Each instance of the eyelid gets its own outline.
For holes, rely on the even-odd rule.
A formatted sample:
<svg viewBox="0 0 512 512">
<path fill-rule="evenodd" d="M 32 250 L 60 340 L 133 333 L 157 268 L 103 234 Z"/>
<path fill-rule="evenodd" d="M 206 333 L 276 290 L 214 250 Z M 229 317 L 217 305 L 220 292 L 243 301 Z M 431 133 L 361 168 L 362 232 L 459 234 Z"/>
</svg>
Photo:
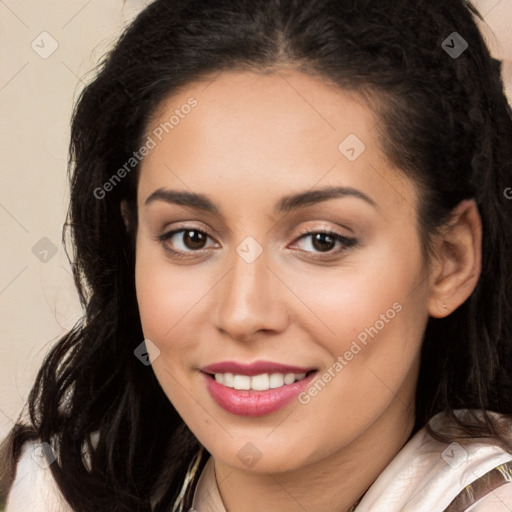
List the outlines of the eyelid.
<svg viewBox="0 0 512 512">
<path fill-rule="evenodd" d="M 336 241 L 341 243 L 341 247 L 335 248 L 327 252 L 303 251 L 308 254 L 314 259 L 320 260 L 324 259 L 334 258 L 351 249 L 359 245 L 359 241 L 355 237 L 347 236 L 332 228 L 315 228 L 309 229 L 302 230 L 298 236 L 294 240 L 293 244 L 294 244 L 303 239 L 316 234 L 325 234 L 332 237 Z"/>
<path fill-rule="evenodd" d="M 324 233 L 339 237 L 346 240 L 356 240 L 356 237 L 354 235 L 354 231 L 348 227 L 344 226 L 334 227 L 331 225 L 324 223 L 318 223 L 318 221 L 315 223 L 309 224 L 305 227 L 301 228 L 297 234 L 290 233 L 290 236 L 293 236 L 293 243 L 306 235 L 310 235 L 318 233 Z M 347 233 L 343 231 L 343 230 L 349 231 Z"/>
<path fill-rule="evenodd" d="M 322 233 L 330 233 L 338 235 L 345 238 L 350 238 L 350 235 L 346 235 L 341 232 L 335 228 L 325 225 L 317 226 L 313 226 L 300 229 L 297 238 L 301 238 L 300 237 L 307 234 Z M 347 229 L 349 228 L 344 228 Z M 353 230 L 348 230 L 351 231 Z"/>
<path fill-rule="evenodd" d="M 292 241 L 292 245 L 309 236 L 320 233 L 334 237 L 336 241 L 340 242 L 342 246 L 326 252 L 319 252 L 300 250 L 308 255 L 311 259 L 324 260 L 335 257 L 358 245 L 359 241 L 354 237 L 346 235 L 334 228 L 329 227 L 325 226 L 313 226 L 301 229 Z M 175 249 L 166 244 L 166 241 L 173 237 L 174 235 L 188 231 L 195 231 L 201 233 L 214 242 L 218 247 L 219 242 L 206 230 L 195 226 L 183 224 L 173 229 L 168 230 L 155 238 L 161 243 L 166 252 L 172 255 L 173 258 L 184 258 L 203 255 L 206 250 L 213 247 L 209 246 L 196 250 L 187 250 Z"/>
<path fill-rule="evenodd" d="M 182 226 L 164 231 L 162 234 L 157 236 L 157 239 L 163 241 L 167 240 L 176 234 L 188 231 L 196 231 L 215 241 L 215 243 L 219 243 L 215 239 L 207 230 L 193 226 L 182 225 Z M 192 252 L 199 252 L 200 250 L 196 251 L 189 251 Z"/>
</svg>

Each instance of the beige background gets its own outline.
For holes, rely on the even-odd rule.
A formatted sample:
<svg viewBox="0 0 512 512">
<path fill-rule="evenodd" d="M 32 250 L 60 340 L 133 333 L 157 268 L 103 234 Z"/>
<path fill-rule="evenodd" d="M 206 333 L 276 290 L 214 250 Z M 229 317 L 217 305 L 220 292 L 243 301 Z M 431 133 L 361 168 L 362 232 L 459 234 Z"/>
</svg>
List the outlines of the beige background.
<svg viewBox="0 0 512 512">
<path fill-rule="evenodd" d="M 73 103 L 88 74 L 132 17 L 150 1 L 138 0 L 0 0 L 0 231 L 1 235 L 0 270 L 0 438 L 6 434 L 25 402 L 36 372 L 50 346 L 80 317 L 80 310 L 61 241 L 61 231 L 67 208 L 67 188 L 66 165 L 69 124 Z M 504 69 L 508 98 L 512 99 L 512 0 L 480 0 L 475 3 L 486 19 L 485 34 L 494 55 L 505 60 Z"/>
</svg>

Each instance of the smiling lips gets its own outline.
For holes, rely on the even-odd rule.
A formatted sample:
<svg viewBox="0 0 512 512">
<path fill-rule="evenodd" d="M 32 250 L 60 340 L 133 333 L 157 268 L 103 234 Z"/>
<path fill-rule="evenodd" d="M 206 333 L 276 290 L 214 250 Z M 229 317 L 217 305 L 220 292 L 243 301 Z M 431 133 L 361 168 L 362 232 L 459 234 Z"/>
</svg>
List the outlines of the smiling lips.
<svg viewBox="0 0 512 512">
<path fill-rule="evenodd" d="M 282 408 L 307 387 L 314 376 L 314 369 L 261 361 L 246 365 L 235 362 L 223 362 L 207 366 L 202 369 L 208 391 L 214 400 L 223 408 L 230 413 L 242 416 L 262 416 L 276 411 Z"/>
</svg>

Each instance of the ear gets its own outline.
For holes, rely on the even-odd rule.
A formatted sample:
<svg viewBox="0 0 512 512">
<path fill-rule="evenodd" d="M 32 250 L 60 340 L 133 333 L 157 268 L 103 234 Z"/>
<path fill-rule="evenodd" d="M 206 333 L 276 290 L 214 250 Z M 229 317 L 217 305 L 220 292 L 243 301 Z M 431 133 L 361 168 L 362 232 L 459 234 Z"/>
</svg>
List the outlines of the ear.
<svg viewBox="0 0 512 512">
<path fill-rule="evenodd" d="M 481 270 L 481 247 L 482 231 L 481 220 L 476 203 L 472 199 L 462 201 L 454 210 L 450 221 L 442 228 L 441 233 L 435 244 L 435 250 L 430 277 L 430 293 L 428 307 L 430 316 L 439 318 L 446 317 L 464 302 L 472 293 L 478 281 Z"/>
</svg>

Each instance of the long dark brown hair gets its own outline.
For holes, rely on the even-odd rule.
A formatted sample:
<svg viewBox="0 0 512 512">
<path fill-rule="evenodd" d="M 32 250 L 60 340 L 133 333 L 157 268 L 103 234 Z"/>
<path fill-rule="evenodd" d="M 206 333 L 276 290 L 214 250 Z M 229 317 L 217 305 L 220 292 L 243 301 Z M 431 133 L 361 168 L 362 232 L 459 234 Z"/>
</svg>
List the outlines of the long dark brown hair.
<svg viewBox="0 0 512 512">
<path fill-rule="evenodd" d="M 388 159 L 416 182 L 421 192 L 420 231 L 427 255 L 432 234 L 446 222 L 454 208 L 465 198 L 475 198 L 483 222 L 483 265 L 479 282 L 469 299 L 445 319 L 430 318 L 424 337 L 417 390 L 415 433 L 437 412 L 445 411 L 461 424 L 463 435 L 507 442 L 485 410 L 512 415 L 511 357 L 512 337 L 512 203 L 503 191 L 512 186 L 512 113 L 504 95 L 498 64 L 492 59 L 475 22 L 476 9 L 461 0 L 158 0 L 141 12 L 100 65 L 97 77 L 83 90 L 74 112 L 70 150 L 71 201 L 65 229 L 72 235 L 72 262 L 75 280 L 85 317 L 52 348 L 39 372 L 29 398 L 30 426 L 19 420 L 4 443 L 1 455 L 1 491 L 4 501 L 13 481 L 16 461 L 25 442 L 34 438 L 51 444 L 59 458 L 49 467 L 64 497 L 77 512 L 168 511 L 179 492 L 187 467 L 200 446 L 159 386 L 151 367 L 142 365 L 133 352 L 143 339 L 135 292 L 134 275 L 134 244 L 137 167 L 101 199 L 97 192 L 142 144 L 147 122 L 165 97 L 187 84 L 226 69 L 275 70 L 287 65 L 323 78 L 343 89 L 359 92 L 371 97 L 379 118 L 379 140 Z M 122 200 L 129 204 L 133 229 L 127 232 L 119 210 Z M 459 407 L 484 413 L 461 422 L 452 412 Z M 455 36 L 468 43 L 461 55 L 453 54 Z M 92 455 L 88 468 L 80 454 L 85 447 Z M 453 438 L 433 432 L 438 438 L 448 442 Z M 93 431 L 98 434 L 97 445 L 90 443 Z M 155 505 L 149 499 L 158 495 Z"/>
</svg>

